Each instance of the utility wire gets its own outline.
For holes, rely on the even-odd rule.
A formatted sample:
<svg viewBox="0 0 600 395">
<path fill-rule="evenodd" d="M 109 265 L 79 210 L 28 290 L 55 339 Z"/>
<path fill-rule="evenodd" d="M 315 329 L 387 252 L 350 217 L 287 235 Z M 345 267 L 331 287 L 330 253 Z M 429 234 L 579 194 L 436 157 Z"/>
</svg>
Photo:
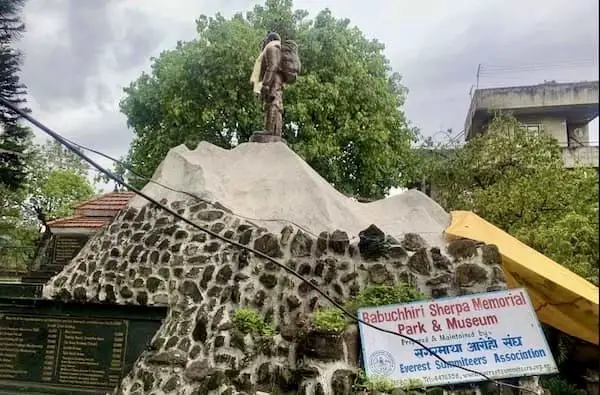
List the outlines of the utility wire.
<svg viewBox="0 0 600 395">
<path fill-rule="evenodd" d="M 595 65 L 597 64 L 597 60 L 591 59 L 585 60 L 571 60 L 542 63 L 537 63 L 521 64 L 512 66 L 500 65 L 488 65 L 482 64 L 480 68 L 480 73 L 493 72 L 505 72 L 528 71 L 546 70 L 546 69 L 554 67 L 561 68 L 571 68 L 575 67 Z"/>
<path fill-rule="evenodd" d="M 0 103 L 17 113 L 22 117 L 62 144 L 68 149 L 112 180 L 120 183 L 130 190 L 171 215 L 177 219 L 215 238 L 233 246 L 251 253 L 280 267 L 309 286 L 354 322 L 359 323 L 381 332 L 400 337 L 413 343 L 425 350 L 431 355 L 446 365 L 474 374 L 497 385 L 531 392 L 537 394 L 537 392 L 528 388 L 500 382 L 491 378 L 484 373 L 455 364 L 446 360 L 420 341 L 404 334 L 385 329 L 367 322 L 357 317 L 337 302 L 324 291 L 293 269 L 264 253 L 225 237 L 216 232 L 202 226 L 183 216 L 124 181 L 83 153 L 67 140 L 0 96 Z"/>
</svg>

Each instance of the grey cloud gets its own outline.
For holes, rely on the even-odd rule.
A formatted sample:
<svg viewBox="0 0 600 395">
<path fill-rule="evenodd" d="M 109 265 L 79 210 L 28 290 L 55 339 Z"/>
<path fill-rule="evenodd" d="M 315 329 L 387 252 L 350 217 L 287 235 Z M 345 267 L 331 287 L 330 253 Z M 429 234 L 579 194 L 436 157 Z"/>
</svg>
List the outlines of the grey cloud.
<svg viewBox="0 0 600 395">
<path fill-rule="evenodd" d="M 91 75 L 98 71 L 100 57 L 102 53 L 114 39 L 114 35 L 110 25 L 110 18 L 109 14 L 112 0 L 92 1 L 68 0 L 66 6 L 66 11 L 67 33 L 70 40 L 69 51 L 69 57 L 72 59 L 77 58 L 77 71 L 83 77 Z"/>
<path fill-rule="evenodd" d="M 134 67 L 138 67 L 147 62 L 157 47 L 161 44 L 164 34 L 155 24 L 157 17 L 151 17 L 133 9 L 124 10 L 124 12 L 120 19 L 123 21 L 125 29 L 123 36 L 113 43 L 112 48 L 116 61 L 115 68 L 118 70 L 128 69 Z M 174 26 L 172 30 L 178 32 L 173 35 L 180 37 L 178 33 L 187 30 L 182 26 Z"/>
<path fill-rule="evenodd" d="M 483 15 L 465 27 L 462 33 L 451 42 L 440 41 L 438 45 L 427 47 L 417 55 L 417 59 L 404 66 L 413 74 L 417 76 L 415 83 L 435 87 L 441 84 L 453 84 L 470 79 L 466 76 L 474 76 L 478 64 L 517 69 L 520 65 L 536 63 L 542 66 L 537 69 L 543 69 L 543 65 L 562 60 L 566 66 L 573 65 L 577 60 L 593 58 L 597 47 L 598 40 L 593 24 L 577 25 L 583 14 L 589 13 L 593 7 L 569 7 L 569 12 L 559 13 L 560 17 L 553 21 L 546 21 L 544 26 L 537 28 L 533 26 L 527 31 L 525 26 L 509 26 L 494 20 L 493 15 Z M 577 28 L 564 30 L 561 26 L 572 26 Z"/>
<path fill-rule="evenodd" d="M 417 13 L 410 4 L 381 0 L 363 3 L 334 0 L 319 2 L 297 0 L 294 6 L 315 12 L 329 6 L 337 17 L 348 17 L 370 37 L 376 37 L 386 44 L 388 56 L 394 69 L 402 74 L 409 92 L 406 108 L 407 117 L 426 134 L 432 134 L 440 128 L 462 129 L 469 101 L 469 88 L 475 81 L 477 63 L 515 68 L 524 63 L 545 63 L 563 59 L 597 58 L 598 36 L 598 21 L 589 17 L 598 15 L 598 2 L 586 0 L 482 0 L 478 3 L 467 0 L 453 2 L 452 16 L 431 15 L 440 7 L 449 13 L 447 3 L 424 0 Z M 259 0 L 224 0 L 216 1 L 180 0 L 173 2 L 167 14 L 164 2 L 149 0 L 138 8 L 122 7 L 122 2 L 114 0 L 30 0 L 24 12 L 39 19 L 43 17 L 60 19 L 64 27 L 54 43 L 41 45 L 26 34 L 23 48 L 26 56 L 23 80 L 48 117 L 59 107 L 79 108 L 89 106 L 98 106 L 103 115 L 64 130 L 79 142 L 118 156 L 126 152 L 132 135 L 116 105 L 115 87 L 126 85 L 149 64 L 149 57 L 158 55 L 161 49 L 173 48 L 178 39 L 187 40 L 193 37 L 195 30 L 194 19 L 201 14 L 213 15 L 217 11 L 230 16 L 233 12 L 250 10 Z M 533 83 L 554 78 L 558 70 L 567 78 L 580 79 L 581 70 L 568 71 L 557 69 L 515 74 L 525 82 Z M 116 76 L 107 77 L 99 72 L 108 67 Z M 513 76 L 505 73 L 502 78 L 505 83 Z M 103 56 L 110 53 L 108 64 Z"/>
<path fill-rule="evenodd" d="M 117 158 L 127 152 L 129 144 L 133 137 L 133 133 L 126 128 L 126 120 L 124 116 L 117 112 L 113 111 L 111 112 L 104 112 L 103 116 L 91 118 L 89 122 L 86 122 L 68 130 L 55 130 L 59 133 L 63 134 L 72 140 L 80 144 Z"/>
<path fill-rule="evenodd" d="M 59 37 L 49 45 L 41 45 L 33 39 L 26 37 L 22 46 L 26 59 L 23 71 L 23 79 L 43 110 L 49 110 L 65 104 L 76 105 L 85 101 L 89 94 L 93 100 L 110 100 L 106 89 L 101 85 L 111 81 L 103 81 L 100 85 L 95 81 L 103 68 L 112 66 L 118 70 L 126 70 L 134 67 L 138 67 L 147 61 L 150 52 L 157 44 L 157 39 L 160 34 L 153 26 L 146 15 L 131 10 L 120 17 L 129 23 L 122 36 L 117 36 L 111 25 L 111 21 L 114 17 L 113 0 L 105 1 L 91 1 L 69 0 L 68 1 L 36 2 L 34 7 L 25 10 L 36 18 L 45 15 L 64 18 L 64 28 Z M 113 64 L 107 63 L 106 57 L 107 51 L 113 60 Z"/>
<path fill-rule="evenodd" d="M 453 127 L 456 132 L 462 129 L 470 98 L 468 94 L 470 88 L 476 81 L 476 70 L 479 63 L 484 65 L 480 80 L 480 86 L 503 86 L 539 83 L 549 79 L 565 80 L 592 79 L 596 76 L 597 62 L 593 62 L 598 45 L 597 27 L 592 23 L 580 23 L 598 7 L 590 3 L 574 2 L 557 10 L 552 18 L 532 26 L 512 25 L 494 18 L 493 10 L 460 27 L 464 30 L 450 42 L 444 40 L 442 31 L 439 35 L 439 42 L 429 41 L 432 45 L 425 47 L 412 58 L 393 62 L 395 68 L 404 75 L 406 84 L 410 90 L 406 108 L 408 117 L 417 123 L 425 134 L 432 134 L 441 128 Z M 528 68 L 523 64 L 538 64 Z M 574 29 L 564 29 L 571 25 Z"/>
<path fill-rule="evenodd" d="M 111 41 L 110 31 L 107 27 L 107 7 L 110 2 L 85 2 L 74 0 L 65 0 L 48 2 L 33 2 L 32 6 L 27 6 L 26 11 L 35 21 L 45 16 L 50 17 L 60 18 L 63 25 L 58 37 L 50 44 L 41 45 L 29 36 L 25 37 L 22 47 L 26 57 L 23 77 L 30 90 L 43 108 L 50 108 L 55 104 L 64 100 L 76 102 L 81 102 L 85 95 L 87 77 L 92 76 L 98 71 L 98 59 L 105 46 Z M 36 29 L 35 22 L 28 25 L 28 30 Z"/>
</svg>

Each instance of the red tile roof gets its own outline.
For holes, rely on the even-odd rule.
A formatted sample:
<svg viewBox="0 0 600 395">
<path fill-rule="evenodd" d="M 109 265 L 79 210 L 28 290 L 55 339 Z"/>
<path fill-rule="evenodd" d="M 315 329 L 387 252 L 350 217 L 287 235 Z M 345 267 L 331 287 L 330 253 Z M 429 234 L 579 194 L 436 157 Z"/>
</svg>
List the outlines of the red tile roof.
<svg viewBox="0 0 600 395">
<path fill-rule="evenodd" d="M 130 200 L 136 195 L 132 192 L 113 192 L 97 196 L 85 202 L 73 206 L 74 209 L 78 211 L 83 210 L 102 210 L 117 211 L 125 207 Z"/>
<path fill-rule="evenodd" d="M 52 228 L 100 228 L 106 225 L 112 221 L 113 217 L 90 217 L 79 215 L 73 216 L 55 220 L 48 222 L 48 226 Z"/>
<path fill-rule="evenodd" d="M 136 195 L 132 192 L 112 192 L 96 196 L 85 202 L 72 206 L 75 210 L 75 215 L 70 217 L 62 218 L 48 222 L 49 228 L 100 228 L 110 223 L 115 215 L 123 208 L 127 205 L 130 200 Z M 90 211 L 95 212 L 99 211 L 103 214 L 95 215 L 86 215 Z"/>
</svg>

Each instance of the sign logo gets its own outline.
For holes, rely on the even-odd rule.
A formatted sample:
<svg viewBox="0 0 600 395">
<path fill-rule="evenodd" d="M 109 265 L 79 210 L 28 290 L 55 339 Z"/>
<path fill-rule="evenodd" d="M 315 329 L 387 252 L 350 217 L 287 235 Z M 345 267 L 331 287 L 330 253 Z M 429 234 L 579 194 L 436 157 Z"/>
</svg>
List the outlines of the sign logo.
<svg viewBox="0 0 600 395">
<path fill-rule="evenodd" d="M 369 359 L 370 370 L 374 373 L 380 375 L 387 376 L 394 371 L 395 363 L 393 356 L 387 351 L 380 350 L 372 353 Z"/>
</svg>

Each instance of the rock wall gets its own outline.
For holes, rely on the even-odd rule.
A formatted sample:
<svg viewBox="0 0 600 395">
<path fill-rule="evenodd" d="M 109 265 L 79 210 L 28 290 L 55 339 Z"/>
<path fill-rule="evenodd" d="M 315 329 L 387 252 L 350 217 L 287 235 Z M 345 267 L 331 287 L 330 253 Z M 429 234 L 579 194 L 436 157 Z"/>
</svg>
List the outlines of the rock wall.
<svg viewBox="0 0 600 395">
<path fill-rule="evenodd" d="M 147 351 L 142 354 L 114 394 L 144 394 L 155 393 L 178 394 L 251 394 L 259 391 L 296 394 L 350 394 L 358 363 L 359 344 L 356 326 L 350 326 L 342 337 L 310 348 L 303 337 L 308 313 L 327 303 L 309 286 L 273 264 L 214 238 L 173 218 L 159 208 L 148 205 L 140 209 L 130 208 L 123 210 L 110 225 L 89 241 L 77 257 L 44 287 L 44 297 L 79 301 L 168 306 L 170 311 Z M 341 303 L 368 284 L 412 283 L 427 295 L 435 298 L 502 289 L 506 287 L 497 248 L 464 240 L 455 241 L 445 249 L 440 246 L 429 246 L 418 234 L 405 234 L 402 240 L 385 240 L 390 245 L 384 257 L 368 253 L 384 236 L 374 225 L 363 232 L 360 243 L 351 243 L 347 234 L 342 231 L 312 235 L 288 225 L 277 235 L 237 217 L 224 207 L 197 200 L 170 202 L 171 208 L 215 232 L 274 257 L 304 275 Z M 277 331 L 273 338 L 258 338 L 243 334 L 232 323 L 233 312 L 244 306 L 256 308 Z"/>
</svg>

